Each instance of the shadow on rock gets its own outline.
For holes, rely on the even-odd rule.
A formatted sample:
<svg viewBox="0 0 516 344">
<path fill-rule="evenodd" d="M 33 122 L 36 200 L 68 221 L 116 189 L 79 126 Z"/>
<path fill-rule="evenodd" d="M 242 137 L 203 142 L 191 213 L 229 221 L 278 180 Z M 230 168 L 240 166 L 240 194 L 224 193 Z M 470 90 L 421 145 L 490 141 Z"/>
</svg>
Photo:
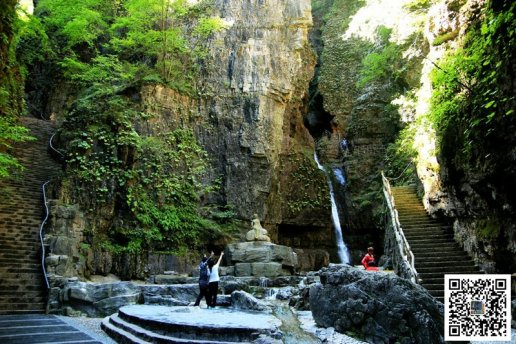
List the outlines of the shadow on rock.
<svg viewBox="0 0 516 344">
<path fill-rule="evenodd" d="M 434 299 L 423 287 L 414 284 L 391 273 L 377 272 L 368 272 L 345 265 L 332 265 L 320 270 L 320 282 L 311 286 L 310 291 L 310 307 L 317 325 L 325 327 L 334 327 L 337 331 L 344 333 L 350 331 L 356 333 L 369 343 L 444 343 L 444 308 L 443 304 Z"/>
</svg>

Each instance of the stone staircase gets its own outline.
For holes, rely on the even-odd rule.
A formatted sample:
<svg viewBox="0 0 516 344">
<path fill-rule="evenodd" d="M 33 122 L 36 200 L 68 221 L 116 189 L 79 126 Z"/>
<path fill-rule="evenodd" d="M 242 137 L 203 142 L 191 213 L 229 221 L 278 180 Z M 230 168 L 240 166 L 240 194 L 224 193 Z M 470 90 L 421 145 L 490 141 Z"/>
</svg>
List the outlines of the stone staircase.
<svg viewBox="0 0 516 344">
<path fill-rule="evenodd" d="M 47 152 L 48 141 L 50 136 L 55 130 L 54 123 L 30 117 L 23 117 L 20 122 L 30 130 L 30 135 L 37 137 L 36 141 L 21 143 L 16 145 L 11 152 L 26 169 L 15 178 L 10 180 L 0 180 L 0 314 L 44 313 L 46 308 L 46 296 L 47 292 L 41 265 L 41 250 L 39 238 L 39 228 L 44 216 L 44 210 L 42 184 L 58 173 L 60 166 L 50 156 Z"/>
<path fill-rule="evenodd" d="M 282 335 L 279 329 L 282 321 L 265 312 L 248 312 L 218 308 L 209 310 L 196 307 L 179 307 L 140 305 L 122 306 L 117 313 L 105 318 L 101 324 L 101 328 L 118 343 L 133 343 L 137 344 L 152 343 L 230 344 L 239 343 L 254 343 L 258 340 L 263 343 L 278 342 Z"/>
<path fill-rule="evenodd" d="M 454 240 L 452 227 L 430 217 L 418 197 L 414 186 L 391 187 L 402 229 L 415 257 L 415 267 L 421 280 L 421 285 L 427 289 L 429 293 L 440 301 L 444 302 L 444 274 L 466 274 L 479 273 L 479 269 L 468 255 L 458 245 Z"/>
</svg>

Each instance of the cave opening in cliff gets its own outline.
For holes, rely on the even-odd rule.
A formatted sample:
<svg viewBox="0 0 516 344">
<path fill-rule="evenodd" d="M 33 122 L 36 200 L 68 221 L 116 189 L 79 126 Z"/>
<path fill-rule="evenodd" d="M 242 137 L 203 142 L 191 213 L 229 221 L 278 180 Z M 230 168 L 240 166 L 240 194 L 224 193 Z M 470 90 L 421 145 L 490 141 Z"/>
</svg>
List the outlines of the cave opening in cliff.
<svg viewBox="0 0 516 344">
<path fill-rule="evenodd" d="M 304 124 L 310 133 L 312 137 L 316 140 L 320 139 L 324 134 L 332 133 L 332 127 L 331 123 L 334 116 L 325 110 L 323 104 L 323 97 L 321 93 L 317 90 L 317 84 L 312 81 L 309 92 L 310 93 L 310 97 L 308 105 L 308 112 L 304 119 Z"/>
</svg>

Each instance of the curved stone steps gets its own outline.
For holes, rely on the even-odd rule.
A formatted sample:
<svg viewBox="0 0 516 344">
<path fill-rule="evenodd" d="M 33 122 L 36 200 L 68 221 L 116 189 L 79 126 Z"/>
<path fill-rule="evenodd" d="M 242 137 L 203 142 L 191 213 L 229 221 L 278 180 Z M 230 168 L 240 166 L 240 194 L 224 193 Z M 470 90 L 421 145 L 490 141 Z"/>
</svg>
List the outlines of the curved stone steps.
<svg viewBox="0 0 516 344">
<path fill-rule="evenodd" d="M 121 307 L 117 313 L 103 319 L 101 326 L 104 331 L 118 342 L 123 343 L 195 343 L 218 344 L 241 343 L 252 343 L 262 335 L 276 338 L 281 337 L 280 327 L 282 322 L 270 314 L 259 312 L 247 312 L 230 309 L 202 309 L 198 307 L 176 307 L 141 305 L 134 305 Z"/>
<path fill-rule="evenodd" d="M 140 326 L 125 321 L 116 315 L 113 315 L 102 320 L 101 326 L 104 331 L 117 342 L 124 343 L 136 343 L 134 344 L 152 343 L 189 344 L 187 343 L 196 344 L 206 343 L 217 344 L 226 344 L 230 343 L 232 344 L 235 342 L 217 341 L 212 341 L 189 339 L 185 339 L 162 335 L 146 329 Z"/>
</svg>

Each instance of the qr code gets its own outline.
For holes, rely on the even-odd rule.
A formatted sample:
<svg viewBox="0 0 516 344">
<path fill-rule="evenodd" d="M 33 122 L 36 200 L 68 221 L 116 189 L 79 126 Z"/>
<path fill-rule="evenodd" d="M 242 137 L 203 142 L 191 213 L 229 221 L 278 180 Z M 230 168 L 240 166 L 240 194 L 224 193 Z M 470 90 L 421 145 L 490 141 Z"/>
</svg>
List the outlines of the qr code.
<svg viewBox="0 0 516 344">
<path fill-rule="evenodd" d="M 445 276 L 445 341 L 483 340 L 500 341 L 511 341 L 511 314 L 510 310 L 511 300 L 511 282 L 510 275 L 487 274 L 481 275 L 451 274 Z"/>
</svg>

